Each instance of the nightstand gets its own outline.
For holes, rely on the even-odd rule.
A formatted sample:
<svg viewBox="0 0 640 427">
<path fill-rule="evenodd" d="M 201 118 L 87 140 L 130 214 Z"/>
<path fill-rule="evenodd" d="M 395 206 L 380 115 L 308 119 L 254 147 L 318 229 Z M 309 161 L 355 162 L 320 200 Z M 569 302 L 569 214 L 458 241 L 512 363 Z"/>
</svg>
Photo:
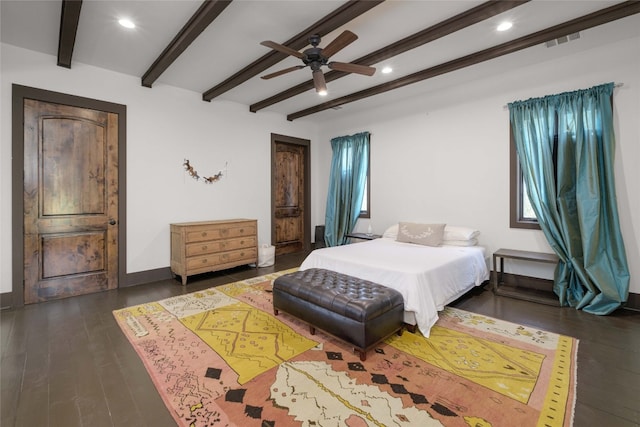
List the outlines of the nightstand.
<svg viewBox="0 0 640 427">
<path fill-rule="evenodd" d="M 383 237 L 380 235 L 355 232 L 353 233 L 349 233 L 345 235 L 345 237 L 354 239 L 367 240 L 372 240 Z"/>
</svg>

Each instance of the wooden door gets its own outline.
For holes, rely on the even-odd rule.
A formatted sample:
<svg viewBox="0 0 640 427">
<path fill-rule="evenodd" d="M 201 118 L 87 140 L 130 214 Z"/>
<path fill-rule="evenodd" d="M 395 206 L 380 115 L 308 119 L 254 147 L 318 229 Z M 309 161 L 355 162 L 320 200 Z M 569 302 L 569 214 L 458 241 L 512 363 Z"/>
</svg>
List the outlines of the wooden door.
<svg viewBox="0 0 640 427">
<path fill-rule="evenodd" d="M 272 225 L 272 241 L 277 255 L 302 251 L 310 247 L 310 238 L 309 231 L 310 227 L 309 184 L 309 170 L 308 145 L 309 141 L 276 135 L 272 137 L 273 150 L 272 191 L 272 208 L 273 212 Z"/>
<path fill-rule="evenodd" d="M 26 99 L 24 100 L 24 300 L 27 304 L 117 288 L 118 265 L 118 114 Z"/>
</svg>

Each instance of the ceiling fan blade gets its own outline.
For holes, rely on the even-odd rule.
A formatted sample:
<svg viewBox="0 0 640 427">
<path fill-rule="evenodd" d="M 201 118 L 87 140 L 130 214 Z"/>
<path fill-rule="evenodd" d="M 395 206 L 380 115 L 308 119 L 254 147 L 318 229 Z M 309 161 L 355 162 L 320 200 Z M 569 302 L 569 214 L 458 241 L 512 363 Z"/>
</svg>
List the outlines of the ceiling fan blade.
<svg viewBox="0 0 640 427">
<path fill-rule="evenodd" d="M 331 62 L 326 65 L 331 69 L 344 72 L 361 74 L 363 75 L 372 76 L 375 72 L 377 68 L 355 64 L 350 63 L 336 62 Z"/>
<path fill-rule="evenodd" d="M 326 58 L 330 57 L 350 44 L 356 40 L 357 40 L 358 36 L 349 30 L 346 30 L 342 33 L 324 48 L 322 50 L 322 55 Z"/>
<path fill-rule="evenodd" d="M 326 94 L 327 90 L 326 83 L 323 72 L 320 70 L 315 70 L 312 72 L 314 84 L 317 93 L 322 94 Z"/>
<path fill-rule="evenodd" d="M 305 56 L 300 52 L 283 45 L 276 43 L 272 41 L 264 41 L 259 44 L 281 52 L 289 55 L 297 57 L 301 59 Z"/>
<path fill-rule="evenodd" d="M 270 79 L 281 75 L 287 73 L 301 69 L 306 67 L 303 65 L 297 65 L 299 66 L 295 66 L 284 69 L 283 69 L 260 77 L 263 79 Z"/>
</svg>

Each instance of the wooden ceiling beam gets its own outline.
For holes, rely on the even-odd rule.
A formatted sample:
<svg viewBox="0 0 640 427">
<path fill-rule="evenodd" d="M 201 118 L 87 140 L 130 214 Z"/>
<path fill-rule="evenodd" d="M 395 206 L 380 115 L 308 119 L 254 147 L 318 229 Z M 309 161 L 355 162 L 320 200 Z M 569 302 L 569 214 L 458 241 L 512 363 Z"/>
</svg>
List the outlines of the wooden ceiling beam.
<svg viewBox="0 0 640 427">
<path fill-rule="evenodd" d="M 287 120 L 291 121 L 302 117 L 399 88 L 447 73 L 499 57 L 581 31 L 617 20 L 640 12 L 640 1 L 631 0 L 617 4 L 566 22 L 496 46 L 423 70 L 389 82 L 382 84 L 287 115 Z"/>
<path fill-rule="evenodd" d="M 486 2 L 407 37 L 350 62 L 360 65 L 370 66 L 425 44 L 443 37 L 526 3 L 531 0 L 509 1 L 491 1 Z M 307 91 L 314 87 L 312 80 L 297 85 L 270 97 L 250 105 L 250 111 L 255 112 L 274 104 Z M 325 81 L 329 82 L 350 74 L 338 71 L 325 72 Z"/>
<path fill-rule="evenodd" d="M 160 76 L 219 15 L 233 0 L 205 0 L 199 8 L 144 74 L 141 80 L 141 85 L 150 88 Z"/>
<path fill-rule="evenodd" d="M 71 68 L 72 57 L 74 48 L 77 31 L 82 4 L 82 0 L 63 0 L 62 2 L 58 49 L 57 61 L 57 65 L 67 68 Z"/>
<path fill-rule="evenodd" d="M 317 34 L 323 36 L 347 23 L 374 7 L 383 2 L 385 0 L 351 0 L 324 17 L 283 44 L 295 50 L 299 50 L 308 45 L 308 37 L 312 34 Z M 224 81 L 203 93 L 203 101 L 210 101 L 218 96 L 239 85 L 286 58 L 286 54 L 275 51 L 271 51 L 253 62 Z"/>
</svg>

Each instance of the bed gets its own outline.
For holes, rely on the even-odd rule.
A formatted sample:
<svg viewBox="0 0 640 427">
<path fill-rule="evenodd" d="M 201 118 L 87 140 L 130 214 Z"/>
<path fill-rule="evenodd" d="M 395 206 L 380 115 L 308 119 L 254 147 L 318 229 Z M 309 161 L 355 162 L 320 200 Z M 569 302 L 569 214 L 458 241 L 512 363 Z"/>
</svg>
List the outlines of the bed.
<svg viewBox="0 0 640 427">
<path fill-rule="evenodd" d="M 489 272 L 484 248 L 473 243 L 471 239 L 464 243 L 444 240 L 439 246 L 433 246 L 397 241 L 392 231 L 387 230 L 382 238 L 348 245 L 317 249 L 310 253 L 300 266 L 300 270 L 312 268 L 322 268 L 357 277 L 396 289 L 402 294 L 405 306 L 404 321 L 410 325 L 416 325 L 424 336 L 428 337 L 432 326 L 437 320 L 439 311 L 471 289 L 489 279 Z"/>
</svg>

